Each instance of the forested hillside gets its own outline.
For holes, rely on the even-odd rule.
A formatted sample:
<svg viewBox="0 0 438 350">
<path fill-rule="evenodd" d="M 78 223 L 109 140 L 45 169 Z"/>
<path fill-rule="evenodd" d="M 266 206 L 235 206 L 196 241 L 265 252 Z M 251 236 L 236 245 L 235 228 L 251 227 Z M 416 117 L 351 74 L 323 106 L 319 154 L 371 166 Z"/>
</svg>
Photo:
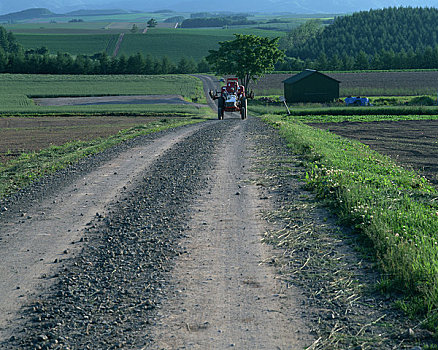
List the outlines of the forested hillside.
<svg viewBox="0 0 438 350">
<path fill-rule="evenodd" d="M 292 31 L 282 42 L 282 46 L 286 50 L 287 56 L 311 61 L 320 66 L 328 66 L 330 62 L 345 69 L 354 68 L 361 69 L 376 68 L 438 68 L 437 46 L 438 42 L 438 9 L 432 8 L 393 7 L 384 9 L 358 12 L 351 15 L 336 18 L 334 23 L 324 28 L 315 24 Z M 307 40 L 301 40 L 303 32 L 307 36 Z M 331 67 L 317 67 L 326 69 Z M 337 70 L 340 67 L 332 67 Z M 301 34 L 296 32 L 301 30 Z"/>
</svg>

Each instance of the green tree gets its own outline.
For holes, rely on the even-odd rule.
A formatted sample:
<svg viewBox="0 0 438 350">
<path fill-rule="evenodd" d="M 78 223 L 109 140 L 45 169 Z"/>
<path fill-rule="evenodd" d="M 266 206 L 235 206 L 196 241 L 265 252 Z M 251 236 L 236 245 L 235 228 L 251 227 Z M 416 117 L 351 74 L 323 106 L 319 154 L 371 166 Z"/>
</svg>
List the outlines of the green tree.
<svg viewBox="0 0 438 350">
<path fill-rule="evenodd" d="M 132 33 L 137 33 L 139 29 L 138 26 L 134 23 L 131 28 L 130 31 Z"/>
<path fill-rule="evenodd" d="M 141 54 L 142 53 L 137 53 L 136 55 L 132 55 L 128 58 L 127 63 L 127 71 L 125 71 L 129 74 L 142 74 L 144 67 L 144 59 Z"/>
<path fill-rule="evenodd" d="M 201 73 L 205 73 L 210 72 L 210 67 L 208 63 L 204 57 L 202 60 L 198 62 L 197 67 L 197 72 Z"/>
<path fill-rule="evenodd" d="M 125 55 L 123 54 L 119 57 L 118 62 L 116 74 L 126 74 L 128 68 L 127 65 L 127 59 Z"/>
<path fill-rule="evenodd" d="M 110 70 L 110 60 L 106 52 L 104 51 L 103 51 L 99 59 L 100 73 L 101 74 L 109 74 Z"/>
<path fill-rule="evenodd" d="M 144 64 L 143 73 L 149 75 L 154 74 L 154 67 L 155 63 L 154 61 L 149 54 L 145 57 Z"/>
<path fill-rule="evenodd" d="M 358 54 L 355 60 L 354 68 L 362 70 L 368 69 L 369 67 L 368 55 L 363 51 L 361 49 Z"/>
<path fill-rule="evenodd" d="M 182 57 L 178 63 L 177 69 L 177 73 L 182 74 L 188 74 L 195 73 L 197 69 L 197 67 L 193 59 L 188 59 L 184 57 Z"/>
<path fill-rule="evenodd" d="M 156 70 L 155 74 L 170 74 L 174 72 L 175 71 L 175 67 L 174 66 L 167 56 L 164 56 L 162 59 L 160 64 L 156 65 L 155 72 Z"/>
<path fill-rule="evenodd" d="M 156 27 L 158 23 L 154 18 L 151 18 L 147 23 L 147 27 L 150 28 Z"/>
<path fill-rule="evenodd" d="M 310 20 L 306 22 L 298 27 L 292 30 L 284 37 L 280 39 L 279 44 L 282 49 L 286 49 L 286 51 L 296 46 L 301 46 L 305 44 L 309 40 L 315 37 L 321 33 L 324 28 L 322 24 L 322 21 L 318 19 L 313 19 L 315 20 Z"/>
<path fill-rule="evenodd" d="M 5 71 L 6 67 L 8 63 L 7 58 L 5 51 L 1 48 L 0 49 L 0 73 L 6 72 Z"/>
<path fill-rule="evenodd" d="M 341 70 L 343 65 L 343 63 L 342 61 L 336 53 L 334 56 L 333 55 L 329 61 L 328 65 L 328 69 L 330 70 Z"/>
<path fill-rule="evenodd" d="M 328 67 L 328 60 L 326 55 L 323 51 L 319 56 L 317 62 L 317 66 L 319 70 L 326 70 Z"/>
<path fill-rule="evenodd" d="M 219 42 L 219 50 L 209 50 L 209 54 L 206 58 L 207 61 L 216 72 L 218 74 L 226 74 L 235 75 L 247 89 L 250 82 L 256 80 L 267 73 L 273 71 L 276 63 L 284 59 L 284 52 L 278 48 L 279 37 L 273 39 L 251 35 L 234 34 L 236 38 L 230 41 Z"/>
</svg>

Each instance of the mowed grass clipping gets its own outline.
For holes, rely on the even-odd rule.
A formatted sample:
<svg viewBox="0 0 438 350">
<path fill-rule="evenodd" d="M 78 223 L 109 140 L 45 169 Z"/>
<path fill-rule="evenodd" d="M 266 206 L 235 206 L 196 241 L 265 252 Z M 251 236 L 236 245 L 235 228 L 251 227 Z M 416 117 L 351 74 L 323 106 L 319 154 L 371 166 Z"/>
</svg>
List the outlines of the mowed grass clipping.
<svg viewBox="0 0 438 350">
<path fill-rule="evenodd" d="M 0 112 L 8 113 L 21 112 L 38 112 L 42 113 L 57 112 L 80 112 L 119 111 L 128 110 L 141 111 L 156 110 L 162 107 L 143 105 L 70 106 L 66 107 L 44 107 L 35 105 L 31 97 L 92 96 L 125 95 L 160 95 L 173 94 L 180 95 L 188 101 L 196 100 L 200 103 L 205 102 L 205 97 L 201 81 L 194 77 L 186 75 L 163 75 L 153 76 L 131 75 L 102 75 L 98 76 L 82 75 L 37 75 L 15 74 L 1 74 L 0 79 Z M 176 110 L 187 109 L 190 106 L 175 106 Z"/>
<path fill-rule="evenodd" d="M 89 141 L 72 141 L 60 146 L 52 146 L 39 152 L 23 153 L 17 158 L 5 163 L 0 163 L 0 199 L 12 194 L 38 180 L 43 176 L 51 174 L 72 164 L 83 158 L 100 152 L 130 139 L 143 135 L 179 126 L 197 123 L 205 120 L 201 118 L 163 118 L 162 120 L 140 125 L 121 131 L 114 135 L 106 138 L 99 138 Z"/>
<path fill-rule="evenodd" d="M 395 164 L 391 159 L 372 150 L 366 145 L 275 115 L 264 115 L 263 120 L 279 129 L 281 133 L 287 140 L 291 149 L 305 159 L 307 170 L 306 182 L 320 197 L 328 202 L 343 222 L 353 226 L 372 242 L 374 251 L 386 278 L 382 285 L 403 292 L 407 299 L 398 303 L 411 314 L 424 313 L 428 316 L 426 324 L 437 333 L 438 329 L 438 192 L 426 179 L 415 172 L 407 170 Z"/>
</svg>

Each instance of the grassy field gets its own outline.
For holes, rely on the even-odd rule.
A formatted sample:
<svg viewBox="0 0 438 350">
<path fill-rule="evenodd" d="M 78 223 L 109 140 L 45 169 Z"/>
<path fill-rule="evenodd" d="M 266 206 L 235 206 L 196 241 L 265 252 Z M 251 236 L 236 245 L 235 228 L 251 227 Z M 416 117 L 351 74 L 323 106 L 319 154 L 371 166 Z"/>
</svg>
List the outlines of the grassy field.
<svg viewBox="0 0 438 350">
<path fill-rule="evenodd" d="M 58 96 L 174 94 L 181 95 L 187 100 L 196 99 L 200 102 L 205 101 L 201 80 L 190 76 L 180 75 L 152 76 L 80 76 L 44 75 L 16 75 L 2 74 L 0 78 L 0 197 L 10 194 L 46 174 L 50 173 L 68 165 L 87 155 L 95 153 L 136 136 L 181 125 L 199 122 L 211 117 L 212 113 L 211 108 L 194 105 L 173 105 L 167 104 L 145 105 L 94 105 L 51 107 L 36 106 L 29 97 L 53 97 Z"/>
<path fill-rule="evenodd" d="M 42 176 L 50 174 L 56 171 L 76 162 L 80 159 L 99 152 L 135 137 L 170 128 L 200 122 L 205 119 L 199 118 L 163 118 L 158 120 L 151 118 L 148 120 L 139 120 L 136 126 L 126 129 L 118 131 L 113 131 L 113 136 L 101 137 L 96 137 L 91 140 L 85 140 L 76 134 L 75 125 L 70 120 L 68 125 L 64 125 L 62 132 L 65 140 L 70 130 L 70 136 L 69 141 L 60 145 L 55 144 L 60 139 L 55 137 L 53 145 L 37 152 L 26 152 L 5 162 L 0 162 L 0 199 L 13 193 L 35 181 Z M 93 126 L 96 128 L 95 133 L 99 136 L 99 132 L 102 132 L 101 136 L 108 133 L 107 128 L 101 127 L 107 124 L 100 124 Z M 46 130 L 45 138 L 49 141 L 52 136 L 50 130 Z"/>
<path fill-rule="evenodd" d="M 302 156 L 307 168 L 306 182 L 337 214 L 341 221 L 354 228 L 372 242 L 374 253 L 386 278 L 379 283 L 382 289 L 403 292 L 405 299 L 398 299 L 398 305 L 411 315 L 426 314 L 429 318 L 423 323 L 436 332 L 438 331 L 438 246 L 436 232 L 438 232 L 438 202 L 438 191 L 416 172 L 404 169 L 389 158 L 374 151 L 359 142 L 337 136 L 327 131 L 316 129 L 291 119 L 273 115 L 265 115 L 264 120 L 278 128 L 294 152 Z"/>
<path fill-rule="evenodd" d="M 38 48 L 44 46 L 48 48 L 50 54 L 55 54 L 59 52 L 68 53 L 72 55 L 80 55 L 78 54 L 91 55 L 101 52 L 105 52 L 110 55 L 113 53 L 118 38 L 118 34 L 36 34 L 16 34 L 17 41 L 23 46 L 25 50 Z"/>
<path fill-rule="evenodd" d="M 59 75 L 30 75 L 4 74 L 0 77 L 0 113 L 6 114 L 21 113 L 63 113 L 74 112 L 89 113 L 127 112 L 160 112 L 167 113 L 174 110 L 178 113 L 191 111 L 195 107 L 187 106 L 167 106 L 123 105 L 87 106 L 52 107 L 36 106 L 29 97 L 81 96 L 129 95 L 170 94 L 182 95 L 188 101 L 196 99 L 200 102 L 205 101 L 202 84 L 199 79 L 190 76 L 182 75 L 152 76 L 137 76 L 133 75 L 125 76 L 103 76 Z"/>
<path fill-rule="evenodd" d="M 119 30 L 118 32 L 128 32 L 125 36 L 118 54 L 131 55 L 140 52 L 145 55 L 160 59 L 166 55 L 175 64 L 183 57 L 192 58 L 198 61 L 207 55 L 209 49 L 217 49 L 219 41 L 233 40 L 233 33 L 250 34 L 271 37 L 283 36 L 283 32 L 250 28 L 215 29 L 177 29 L 156 28 L 148 30 L 147 34 L 132 34 L 125 30 Z M 75 33 L 75 30 L 66 28 L 58 28 L 59 33 L 42 34 L 37 32 L 36 34 L 16 34 L 17 40 L 26 49 L 33 49 L 46 46 L 51 54 L 59 52 L 67 52 L 73 55 L 83 54 L 90 55 L 104 51 L 111 55 L 119 36 L 112 30 L 108 31 L 102 30 L 97 34 Z"/>
</svg>

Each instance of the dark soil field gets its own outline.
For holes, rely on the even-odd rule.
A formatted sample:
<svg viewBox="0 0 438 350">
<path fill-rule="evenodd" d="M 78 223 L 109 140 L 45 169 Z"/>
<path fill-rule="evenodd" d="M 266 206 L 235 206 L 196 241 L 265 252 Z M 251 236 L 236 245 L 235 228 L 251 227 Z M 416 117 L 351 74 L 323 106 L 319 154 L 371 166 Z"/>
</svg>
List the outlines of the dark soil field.
<svg viewBox="0 0 438 350">
<path fill-rule="evenodd" d="M 325 129 L 342 136 L 358 140 L 363 143 L 368 145 L 373 149 L 381 153 L 388 155 L 402 165 L 406 165 L 420 171 L 426 177 L 434 184 L 438 185 L 438 120 L 425 120 L 423 121 L 372 122 L 367 123 L 353 122 L 314 124 L 309 124 L 322 129 Z"/>
<path fill-rule="evenodd" d="M 340 87 L 340 92 L 341 96 L 356 94 L 360 91 L 364 94 L 371 96 L 374 95 L 395 95 L 400 94 L 405 95 L 428 94 L 435 94 L 437 90 L 438 71 L 419 71 L 417 72 L 377 72 L 355 73 L 329 73 L 327 75 L 341 82 Z M 260 79 L 254 88 L 256 93 L 261 94 L 265 90 L 282 90 L 283 86 L 282 81 L 290 77 L 292 74 L 271 74 Z"/>
<path fill-rule="evenodd" d="M 67 117 L 52 117 L 37 117 L 33 118 L 21 117 L 10 117 L 0 118 L 0 161 L 6 161 L 18 155 L 23 152 L 36 151 L 46 148 L 52 145 L 61 145 L 67 142 L 75 140 L 80 140 L 85 141 L 94 139 L 98 137 L 105 137 L 114 134 L 123 129 L 127 129 L 136 125 L 149 123 L 157 120 L 157 118 L 149 117 L 124 117 L 120 116 L 114 117 L 107 116 Z"/>
</svg>

